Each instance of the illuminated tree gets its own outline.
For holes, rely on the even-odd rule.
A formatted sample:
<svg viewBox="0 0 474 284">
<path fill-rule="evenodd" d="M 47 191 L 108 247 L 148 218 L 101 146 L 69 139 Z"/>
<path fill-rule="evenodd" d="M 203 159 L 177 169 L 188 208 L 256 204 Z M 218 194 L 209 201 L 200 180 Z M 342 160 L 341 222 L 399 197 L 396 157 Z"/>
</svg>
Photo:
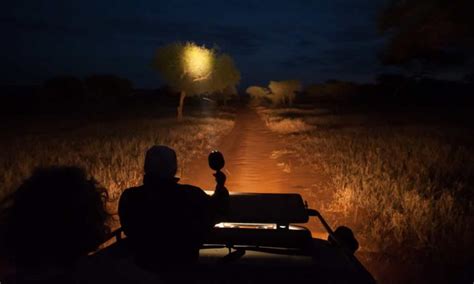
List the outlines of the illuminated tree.
<svg viewBox="0 0 474 284">
<path fill-rule="evenodd" d="M 183 116 L 183 106 L 185 97 L 190 96 L 208 94 L 224 91 L 227 87 L 235 87 L 240 80 L 240 73 L 237 69 L 231 57 L 225 54 L 218 54 L 215 50 L 211 49 L 191 43 L 174 43 L 162 47 L 157 50 L 153 66 L 160 73 L 162 77 L 170 86 L 174 90 L 180 93 L 179 105 L 177 109 L 177 116 L 180 121 Z"/>
<path fill-rule="evenodd" d="M 296 80 L 287 80 L 285 81 L 271 81 L 269 85 L 269 89 L 271 90 L 272 94 L 272 99 L 275 105 L 287 104 L 291 107 L 297 92 L 302 92 L 302 85 L 300 81 Z"/>
</svg>

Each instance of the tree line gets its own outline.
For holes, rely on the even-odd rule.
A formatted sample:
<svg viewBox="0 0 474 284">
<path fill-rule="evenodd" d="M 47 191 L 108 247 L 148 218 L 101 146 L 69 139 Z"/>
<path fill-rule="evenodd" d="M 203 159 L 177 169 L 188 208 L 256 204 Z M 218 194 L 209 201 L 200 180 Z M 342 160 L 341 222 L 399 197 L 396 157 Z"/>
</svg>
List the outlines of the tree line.
<svg viewBox="0 0 474 284">
<path fill-rule="evenodd" d="M 133 84 L 131 80 L 114 75 L 104 74 L 106 75 L 92 75 L 83 79 L 72 76 L 59 76 L 46 80 L 41 87 L 41 94 L 48 99 L 53 101 L 72 100 L 101 101 L 99 100 L 119 100 L 127 97 L 131 95 L 133 90 Z"/>
<path fill-rule="evenodd" d="M 246 89 L 246 93 L 250 98 L 253 104 L 280 107 L 291 107 L 294 102 L 314 104 L 314 103 L 349 104 L 353 105 L 362 104 L 368 105 L 372 104 L 415 105 L 419 106 L 426 105 L 472 105 L 474 98 L 472 94 L 474 90 L 474 80 L 467 79 L 460 81 L 454 81 L 439 79 L 428 76 L 414 76 L 395 73 L 384 73 L 376 76 L 375 82 L 369 83 L 359 83 L 332 79 L 319 83 L 312 83 L 305 86 L 298 80 L 270 81 L 268 87 L 258 86 L 251 86 Z"/>
</svg>

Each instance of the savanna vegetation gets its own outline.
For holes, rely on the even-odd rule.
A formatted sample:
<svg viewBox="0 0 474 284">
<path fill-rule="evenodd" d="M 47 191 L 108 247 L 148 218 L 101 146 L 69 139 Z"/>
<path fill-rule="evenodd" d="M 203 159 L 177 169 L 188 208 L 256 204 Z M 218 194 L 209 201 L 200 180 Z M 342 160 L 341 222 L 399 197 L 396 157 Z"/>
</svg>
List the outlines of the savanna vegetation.
<svg viewBox="0 0 474 284">
<path fill-rule="evenodd" d="M 473 257 L 474 221 L 474 201 L 472 189 L 474 185 L 474 141 L 471 134 L 473 129 L 468 108 L 414 107 L 394 107 L 389 105 L 374 107 L 356 107 L 339 103 L 323 107 L 309 105 L 299 108 L 260 108 L 259 112 L 269 128 L 285 136 L 287 151 L 296 153 L 301 163 L 319 173 L 324 172 L 330 180 L 329 186 L 332 196 L 326 204 L 321 205 L 320 197 L 315 196 L 313 202 L 322 206 L 322 211 L 331 218 L 334 226 L 345 224 L 353 228 L 361 243 L 359 255 L 377 277 L 384 282 L 415 281 L 451 281 L 460 278 Z"/>
<path fill-rule="evenodd" d="M 381 282 L 446 282 L 458 280 L 474 260 L 474 145 L 472 117 L 474 74 L 466 62 L 472 63 L 474 28 L 472 0 L 460 0 L 457 6 L 446 0 L 393 0 L 378 14 L 378 31 L 388 39 L 380 54 L 380 63 L 395 68 L 399 72 L 377 75 L 374 82 L 363 84 L 335 79 L 303 85 L 299 80 L 269 81 L 268 86 L 250 86 L 245 91 L 269 128 L 283 136 L 287 153 L 295 153 L 299 162 L 317 173 L 327 177 L 330 196 L 323 205 L 313 194 L 309 202 L 317 205 L 333 226 L 347 225 L 353 229 L 362 246 L 358 255 Z M 153 144 L 166 144 L 176 149 L 180 162 L 179 174 L 185 177 L 188 164 L 214 146 L 233 126 L 233 114 L 216 108 L 208 101 L 214 100 L 220 105 L 227 105 L 238 93 L 236 87 L 242 77 L 232 58 L 224 53 L 192 43 L 174 43 L 158 48 L 151 64 L 167 86 L 159 90 L 139 90 L 127 79 L 112 75 L 96 74 L 83 78 L 67 76 L 52 78 L 39 87 L 6 90 L 13 94 L 0 97 L 0 147 L 0 200 L 5 200 L 34 167 L 52 165 L 76 165 L 84 168 L 109 191 L 111 213 L 115 211 L 116 202 L 123 189 L 141 183 L 145 150 Z M 464 80 L 451 81 L 435 76 L 442 71 L 452 71 L 453 66 L 466 73 Z M 185 99 L 189 109 L 183 117 Z M 199 100 L 202 95 L 208 95 L 211 100 Z M 173 118 L 177 107 L 178 122 Z M 205 108 L 193 107 L 204 104 Z"/>
<path fill-rule="evenodd" d="M 271 104 L 273 106 L 292 106 L 295 99 L 297 93 L 302 91 L 302 83 L 297 80 L 287 80 L 283 81 L 270 81 L 268 87 L 269 88 L 258 86 L 251 86 L 246 89 L 246 93 L 250 96 L 253 101 L 256 105 L 263 103 Z"/>
<path fill-rule="evenodd" d="M 72 165 L 82 167 L 109 191 L 109 211 L 115 214 L 118 199 L 123 189 L 141 184 L 143 174 L 143 162 L 145 151 L 154 144 L 165 144 L 174 148 L 178 156 L 180 168 L 178 175 L 186 177 L 190 160 L 200 157 L 216 146 L 220 138 L 232 129 L 234 117 L 232 109 L 218 109 L 211 103 L 206 106 L 206 112 L 201 111 L 200 105 L 207 102 L 199 100 L 189 100 L 188 117 L 177 123 L 175 116 L 176 95 L 164 89 L 149 93 L 144 91 L 135 90 L 127 95 L 119 94 L 114 97 L 107 91 L 113 89 L 117 82 L 125 82 L 108 76 L 96 76 L 85 79 L 87 86 L 94 85 L 92 99 L 78 103 L 73 98 L 72 103 L 60 97 L 76 93 L 58 93 L 72 87 L 79 94 L 83 88 L 75 89 L 84 84 L 82 80 L 62 77 L 47 82 L 44 87 L 38 88 L 34 97 L 39 101 L 36 105 L 29 100 L 21 101 L 4 98 L 5 106 L 10 108 L 9 112 L 4 112 L 0 123 L 2 127 L 0 162 L 0 200 L 5 200 L 32 171 L 36 167 L 52 165 Z M 49 98 L 53 94 L 59 100 L 47 100 L 43 98 L 44 91 Z M 118 88 L 124 92 L 128 90 L 127 83 Z M 33 96 L 24 95 L 23 99 L 29 99 Z M 82 97 L 82 93 L 71 98 Z"/>
</svg>

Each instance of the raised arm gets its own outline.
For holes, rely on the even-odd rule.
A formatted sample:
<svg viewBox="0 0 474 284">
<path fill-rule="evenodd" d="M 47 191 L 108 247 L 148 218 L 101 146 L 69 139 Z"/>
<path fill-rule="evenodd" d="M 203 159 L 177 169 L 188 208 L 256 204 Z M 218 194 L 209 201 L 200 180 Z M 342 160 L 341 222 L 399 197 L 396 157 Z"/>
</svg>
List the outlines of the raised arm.
<svg viewBox="0 0 474 284">
<path fill-rule="evenodd" d="M 226 176 L 223 172 L 219 171 L 213 174 L 215 178 L 216 182 L 216 187 L 214 192 L 211 198 L 211 205 L 215 213 L 216 218 L 214 219 L 218 220 L 225 216 L 228 210 L 229 202 L 229 192 L 225 186 Z"/>
</svg>

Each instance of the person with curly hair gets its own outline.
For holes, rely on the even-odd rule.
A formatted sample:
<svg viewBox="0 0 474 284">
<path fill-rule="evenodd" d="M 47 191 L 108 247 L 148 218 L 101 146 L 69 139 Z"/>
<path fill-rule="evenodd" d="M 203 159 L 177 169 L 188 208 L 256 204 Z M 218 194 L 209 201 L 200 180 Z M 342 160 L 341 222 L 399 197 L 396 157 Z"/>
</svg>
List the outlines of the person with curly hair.
<svg viewBox="0 0 474 284">
<path fill-rule="evenodd" d="M 87 177 L 85 171 L 76 167 L 49 167 L 36 169 L 31 176 L 23 182 L 10 198 L 10 206 L 3 212 L 5 223 L 4 240 L 8 258 L 15 268 L 15 273 L 13 277 L 15 282 L 32 282 L 65 283 L 72 282 L 74 277 L 72 272 L 79 259 L 98 249 L 110 230 L 106 223 L 109 217 L 105 205 L 107 197 L 107 191 L 103 188 L 92 178 Z"/>
</svg>

